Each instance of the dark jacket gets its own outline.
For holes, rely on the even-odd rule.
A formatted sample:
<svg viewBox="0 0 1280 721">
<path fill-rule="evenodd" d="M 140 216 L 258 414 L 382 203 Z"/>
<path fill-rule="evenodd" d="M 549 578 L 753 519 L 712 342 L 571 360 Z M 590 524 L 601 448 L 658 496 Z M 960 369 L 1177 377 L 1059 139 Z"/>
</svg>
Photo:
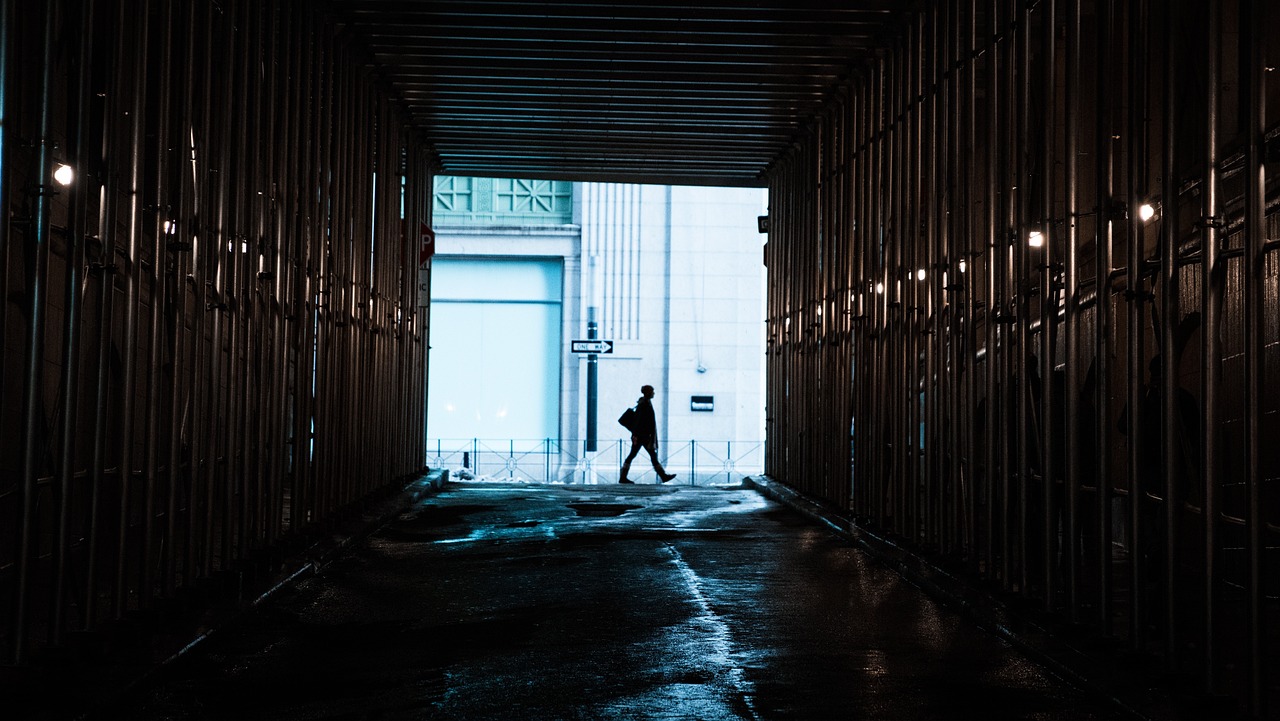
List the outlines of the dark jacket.
<svg viewBox="0 0 1280 721">
<path fill-rule="evenodd" d="M 655 447 L 657 442 L 656 433 L 656 423 L 655 414 L 650 400 L 642 396 L 638 400 L 635 407 L 636 413 L 636 421 L 632 431 L 642 444 Z"/>
</svg>

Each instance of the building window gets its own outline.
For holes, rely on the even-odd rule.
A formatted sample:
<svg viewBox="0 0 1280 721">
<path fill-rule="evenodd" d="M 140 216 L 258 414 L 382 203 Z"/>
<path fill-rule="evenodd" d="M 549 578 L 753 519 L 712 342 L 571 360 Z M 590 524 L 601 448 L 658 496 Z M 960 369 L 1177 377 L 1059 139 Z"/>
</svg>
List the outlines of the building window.
<svg viewBox="0 0 1280 721">
<path fill-rule="evenodd" d="M 479 225 L 504 226 L 532 226 L 565 225 L 573 223 L 573 183 L 565 181 L 437 176 L 435 185 L 434 218 L 435 225 L 450 226 Z"/>
<path fill-rule="evenodd" d="M 436 176 L 435 181 L 434 205 L 436 213 L 470 213 L 473 209 L 472 178 L 466 177 Z"/>
<path fill-rule="evenodd" d="M 498 179 L 495 185 L 496 199 L 495 209 L 500 213 L 561 216 L 571 211 L 571 183 L 564 181 L 556 181 L 513 179 Z"/>
</svg>

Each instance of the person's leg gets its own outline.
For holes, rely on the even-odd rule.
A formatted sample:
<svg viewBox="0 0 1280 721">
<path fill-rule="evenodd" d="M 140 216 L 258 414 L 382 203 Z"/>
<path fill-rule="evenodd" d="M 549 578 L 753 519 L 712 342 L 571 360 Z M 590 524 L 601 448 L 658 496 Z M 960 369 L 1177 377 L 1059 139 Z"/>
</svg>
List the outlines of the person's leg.
<svg viewBox="0 0 1280 721">
<path fill-rule="evenodd" d="M 633 440 L 631 448 L 622 465 L 620 471 L 619 483 L 633 483 L 627 477 L 631 463 L 640 449 L 641 445 Z"/>
<path fill-rule="evenodd" d="M 661 482 L 666 482 L 674 478 L 677 474 L 668 474 L 663 467 L 657 457 L 656 452 L 652 446 L 646 444 L 644 447 L 650 458 L 653 466 L 660 479 Z"/>
</svg>

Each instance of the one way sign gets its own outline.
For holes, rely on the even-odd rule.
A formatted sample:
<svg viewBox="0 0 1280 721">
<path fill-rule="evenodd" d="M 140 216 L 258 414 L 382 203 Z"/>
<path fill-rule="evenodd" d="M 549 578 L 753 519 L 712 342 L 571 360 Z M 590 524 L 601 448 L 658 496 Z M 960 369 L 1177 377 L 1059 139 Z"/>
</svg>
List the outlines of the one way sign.
<svg viewBox="0 0 1280 721">
<path fill-rule="evenodd" d="M 571 340 L 571 352 L 576 353 L 611 354 L 613 350 L 613 340 Z"/>
</svg>

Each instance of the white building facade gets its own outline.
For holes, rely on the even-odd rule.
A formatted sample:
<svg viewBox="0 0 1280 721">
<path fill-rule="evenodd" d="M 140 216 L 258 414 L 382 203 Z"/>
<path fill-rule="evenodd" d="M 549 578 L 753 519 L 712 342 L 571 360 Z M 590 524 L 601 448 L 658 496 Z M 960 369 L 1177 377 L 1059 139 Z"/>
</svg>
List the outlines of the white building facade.
<svg viewBox="0 0 1280 721">
<path fill-rule="evenodd" d="M 443 177 L 437 179 L 434 214 L 436 253 L 431 266 L 431 342 L 427 405 L 428 464 L 491 479 L 586 483 L 615 483 L 620 459 L 630 447 L 616 416 L 635 402 L 642 384 L 654 385 L 661 457 L 680 483 L 730 483 L 763 467 L 764 267 L 756 217 L 767 213 L 766 190 Z M 589 448 L 587 426 L 587 354 L 571 352 L 571 341 L 586 339 L 589 312 L 597 319 L 599 339 L 612 341 L 613 352 L 598 356 L 596 445 Z M 641 483 L 655 481 L 642 453 L 630 476 Z"/>
</svg>

